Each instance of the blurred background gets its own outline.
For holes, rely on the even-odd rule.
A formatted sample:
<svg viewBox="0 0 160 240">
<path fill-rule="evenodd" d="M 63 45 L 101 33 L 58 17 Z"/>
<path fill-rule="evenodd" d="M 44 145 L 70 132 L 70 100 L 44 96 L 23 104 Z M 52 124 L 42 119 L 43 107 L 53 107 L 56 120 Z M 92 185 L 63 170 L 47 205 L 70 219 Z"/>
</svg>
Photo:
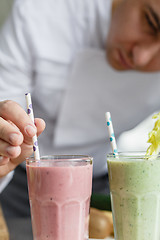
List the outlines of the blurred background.
<svg viewBox="0 0 160 240">
<path fill-rule="evenodd" d="M 1 28 L 7 17 L 11 9 L 13 2 L 13 0 L 0 0 L 0 28 Z"/>
</svg>

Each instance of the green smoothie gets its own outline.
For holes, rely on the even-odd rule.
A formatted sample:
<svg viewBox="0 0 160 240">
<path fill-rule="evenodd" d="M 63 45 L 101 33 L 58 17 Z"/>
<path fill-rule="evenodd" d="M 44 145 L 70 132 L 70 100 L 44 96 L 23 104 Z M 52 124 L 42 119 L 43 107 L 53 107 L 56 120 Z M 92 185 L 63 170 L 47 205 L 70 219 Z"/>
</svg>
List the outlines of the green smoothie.
<svg viewBox="0 0 160 240">
<path fill-rule="evenodd" d="M 112 204 L 112 208 L 114 223 L 115 240 L 160 240 L 160 155 L 155 159 L 145 158 L 145 154 L 139 153 L 134 153 L 122 154 L 124 153 L 120 154 L 118 159 L 113 154 L 109 154 L 107 158 L 109 177 L 111 198 Z"/>
</svg>

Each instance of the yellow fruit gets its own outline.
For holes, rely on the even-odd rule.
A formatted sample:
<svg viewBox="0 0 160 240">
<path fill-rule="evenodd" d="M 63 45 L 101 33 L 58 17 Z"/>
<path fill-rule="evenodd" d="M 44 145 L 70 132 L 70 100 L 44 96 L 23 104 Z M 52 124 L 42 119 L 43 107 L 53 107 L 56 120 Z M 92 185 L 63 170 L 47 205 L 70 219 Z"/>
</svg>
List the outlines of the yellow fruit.
<svg viewBox="0 0 160 240">
<path fill-rule="evenodd" d="M 154 126 L 153 130 L 149 133 L 149 138 L 147 142 L 151 144 L 148 148 L 146 154 L 146 156 L 157 155 L 159 153 L 160 145 L 160 113 L 156 114 L 153 117 L 153 119 L 157 119 Z"/>
<path fill-rule="evenodd" d="M 113 225 L 112 212 L 108 211 L 104 211 L 93 208 L 90 208 L 90 212 L 89 229 L 89 237 L 92 238 L 105 239 L 106 237 L 113 236 Z"/>
</svg>

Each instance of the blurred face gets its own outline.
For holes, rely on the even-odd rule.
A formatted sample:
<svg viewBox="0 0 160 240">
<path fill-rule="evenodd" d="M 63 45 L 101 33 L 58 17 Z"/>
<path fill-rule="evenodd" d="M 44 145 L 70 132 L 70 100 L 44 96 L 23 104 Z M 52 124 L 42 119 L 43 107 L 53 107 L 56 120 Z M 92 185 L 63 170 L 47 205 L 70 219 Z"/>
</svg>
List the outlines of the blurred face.
<svg viewBox="0 0 160 240">
<path fill-rule="evenodd" d="M 120 70 L 128 70 L 151 71 L 156 71 L 160 70 L 160 0 L 122 0 L 121 2 L 115 10 L 113 14 L 109 32 L 107 41 L 107 45 L 106 49 L 109 62 L 115 69 Z"/>
</svg>

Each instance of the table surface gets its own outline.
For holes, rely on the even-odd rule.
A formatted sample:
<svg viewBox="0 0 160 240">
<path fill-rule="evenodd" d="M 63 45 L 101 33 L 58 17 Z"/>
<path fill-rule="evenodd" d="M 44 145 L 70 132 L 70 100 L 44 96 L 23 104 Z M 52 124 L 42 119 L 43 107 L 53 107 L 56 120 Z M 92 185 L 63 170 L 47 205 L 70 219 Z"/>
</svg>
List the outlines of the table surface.
<svg viewBox="0 0 160 240">
<path fill-rule="evenodd" d="M 31 219 L 29 218 L 10 218 L 6 220 L 10 236 L 10 240 L 33 240 L 32 231 L 31 223 Z M 108 237 L 108 240 L 112 240 L 114 239 L 109 239 Z M 95 240 L 97 239 L 92 239 Z"/>
</svg>

